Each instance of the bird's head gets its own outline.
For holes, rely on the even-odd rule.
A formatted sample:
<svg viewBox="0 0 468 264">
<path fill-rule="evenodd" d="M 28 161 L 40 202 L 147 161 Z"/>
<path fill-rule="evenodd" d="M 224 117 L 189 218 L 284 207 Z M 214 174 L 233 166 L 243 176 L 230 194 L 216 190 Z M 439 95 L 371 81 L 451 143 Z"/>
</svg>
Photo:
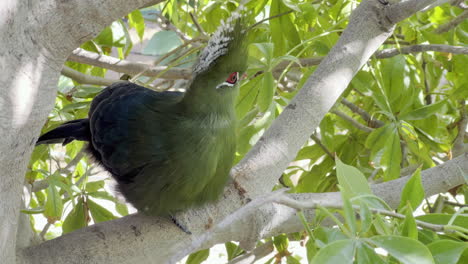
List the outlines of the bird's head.
<svg viewBox="0 0 468 264">
<path fill-rule="evenodd" d="M 190 89 L 203 89 L 206 94 L 208 89 L 217 93 L 223 93 L 228 90 L 234 88 L 238 82 L 240 77 L 245 71 L 247 67 L 247 50 L 245 42 L 246 28 L 244 24 L 246 19 L 241 13 L 234 13 L 227 21 L 223 22 L 210 39 L 207 45 L 202 51 L 193 69 L 194 77 Z"/>
</svg>

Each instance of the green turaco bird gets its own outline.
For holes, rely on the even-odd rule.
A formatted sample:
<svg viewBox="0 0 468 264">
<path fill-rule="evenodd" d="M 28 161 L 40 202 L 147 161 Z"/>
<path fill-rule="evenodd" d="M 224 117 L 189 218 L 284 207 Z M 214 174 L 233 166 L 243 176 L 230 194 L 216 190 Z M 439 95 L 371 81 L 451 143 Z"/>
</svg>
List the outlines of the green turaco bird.
<svg viewBox="0 0 468 264">
<path fill-rule="evenodd" d="M 201 53 L 193 69 L 193 78 L 186 92 L 157 92 L 129 82 L 118 82 L 104 89 L 91 103 L 88 118 L 70 121 L 43 135 L 38 139 L 37 144 L 68 143 L 74 140 L 89 141 L 88 151 L 102 166 L 110 172 L 118 184 L 118 191 L 138 210 L 150 215 L 171 215 L 175 212 L 216 200 L 222 192 L 234 161 L 236 142 L 236 119 L 234 105 L 239 77 L 246 69 L 247 56 L 244 41 L 246 32 L 242 22 L 242 17 L 238 14 L 225 21 L 213 35 Z"/>
</svg>

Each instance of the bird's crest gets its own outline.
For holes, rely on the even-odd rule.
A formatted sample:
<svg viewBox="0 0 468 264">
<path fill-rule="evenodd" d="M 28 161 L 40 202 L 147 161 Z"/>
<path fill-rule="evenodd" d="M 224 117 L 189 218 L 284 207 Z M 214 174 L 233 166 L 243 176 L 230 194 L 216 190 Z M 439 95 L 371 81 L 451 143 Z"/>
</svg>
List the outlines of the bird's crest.
<svg viewBox="0 0 468 264">
<path fill-rule="evenodd" d="M 207 45 L 202 51 L 198 59 L 198 61 L 195 65 L 193 71 L 195 75 L 205 72 L 212 67 L 225 56 L 230 58 L 228 60 L 232 67 L 236 67 L 236 62 L 239 58 L 238 56 L 244 55 L 245 50 L 245 46 L 243 42 L 246 33 L 246 29 L 243 25 L 244 18 L 245 16 L 244 7 L 240 6 L 237 11 L 232 14 L 226 21 L 222 21 L 220 26 L 212 36 Z M 224 63 L 220 63 L 221 66 L 225 66 Z M 243 60 L 247 60 L 244 56 Z"/>
</svg>

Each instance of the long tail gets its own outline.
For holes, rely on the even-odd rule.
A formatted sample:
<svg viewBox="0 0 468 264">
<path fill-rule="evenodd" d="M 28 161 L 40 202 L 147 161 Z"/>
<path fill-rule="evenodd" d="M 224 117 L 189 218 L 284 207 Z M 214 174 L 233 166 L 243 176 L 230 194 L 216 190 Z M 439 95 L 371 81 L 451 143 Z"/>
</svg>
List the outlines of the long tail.
<svg viewBox="0 0 468 264">
<path fill-rule="evenodd" d="M 76 119 L 78 120 L 73 120 L 60 125 L 60 126 L 40 136 L 35 145 L 48 144 L 53 144 L 62 143 L 64 146 L 74 140 L 86 141 L 90 141 L 91 136 L 90 133 L 89 123 L 89 119 Z"/>
</svg>

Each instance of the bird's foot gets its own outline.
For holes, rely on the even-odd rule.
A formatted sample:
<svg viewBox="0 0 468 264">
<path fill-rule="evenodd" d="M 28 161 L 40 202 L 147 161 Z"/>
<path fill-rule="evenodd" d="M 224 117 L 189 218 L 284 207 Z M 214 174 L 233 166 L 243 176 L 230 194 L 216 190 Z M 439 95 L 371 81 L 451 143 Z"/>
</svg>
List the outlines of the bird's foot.
<svg viewBox="0 0 468 264">
<path fill-rule="evenodd" d="M 170 215 L 170 218 L 173 223 L 185 233 L 189 235 L 193 234 L 188 230 L 188 228 L 182 224 L 172 215 Z"/>
</svg>

